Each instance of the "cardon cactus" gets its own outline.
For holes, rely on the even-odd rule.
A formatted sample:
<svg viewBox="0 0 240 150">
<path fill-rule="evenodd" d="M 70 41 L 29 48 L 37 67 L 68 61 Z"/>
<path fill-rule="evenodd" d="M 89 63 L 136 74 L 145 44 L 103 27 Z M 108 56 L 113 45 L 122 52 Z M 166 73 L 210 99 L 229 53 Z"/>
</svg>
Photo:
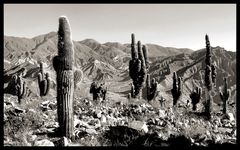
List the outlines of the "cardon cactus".
<svg viewBox="0 0 240 150">
<path fill-rule="evenodd" d="M 83 74 L 82 70 L 78 69 L 74 72 L 74 88 L 76 89 L 78 83 L 81 82 L 82 78 L 83 78 Z"/>
<path fill-rule="evenodd" d="M 40 91 L 40 96 L 46 96 L 48 94 L 50 87 L 50 82 L 49 75 L 48 73 L 44 73 L 43 69 L 43 65 L 41 61 L 40 66 L 40 73 L 38 75 L 38 83 Z"/>
<path fill-rule="evenodd" d="M 93 100 L 100 100 L 98 99 L 102 98 L 102 100 L 106 100 L 107 87 L 102 86 L 105 84 L 101 84 L 94 82 L 93 82 L 90 87 L 90 92 L 93 96 Z"/>
<path fill-rule="evenodd" d="M 195 111 L 197 107 L 196 106 L 200 101 L 202 92 L 202 88 L 201 87 L 197 87 L 191 92 L 190 97 L 192 101 L 192 107 L 193 105 L 192 109 Z"/>
<path fill-rule="evenodd" d="M 25 80 L 24 82 L 21 75 L 13 75 L 9 83 L 7 88 L 5 89 L 6 91 L 7 92 L 14 95 L 18 96 L 18 102 L 21 103 L 21 100 L 26 93 L 26 87 Z"/>
<path fill-rule="evenodd" d="M 206 57 L 205 61 L 206 65 L 205 72 L 205 84 L 206 88 L 205 95 L 206 93 L 205 99 L 206 97 L 204 105 L 205 107 L 205 113 L 208 118 L 211 118 L 212 105 L 212 101 L 213 97 L 210 94 L 211 91 L 213 87 L 216 83 L 216 70 L 215 65 L 213 65 L 211 57 L 212 57 L 212 52 L 208 35 L 205 36 L 206 44 Z"/>
<path fill-rule="evenodd" d="M 22 99 L 26 92 L 26 86 L 24 85 L 26 85 L 21 76 L 18 76 L 17 81 L 16 87 L 17 91 L 16 93 L 18 97 L 18 102 L 21 103 L 21 99 Z"/>
<path fill-rule="evenodd" d="M 223 91 L 220 91 L 220 96 L 223 102 L 223 114 L 226 114 L 227 108 L 227 102 L 229 99 L 231 93 L 229 88 L 228 90 L 228 85 L 226 77 L 224 79 L 224 84 Z"/>
<path fill-rule="evenodd" d="M 182 93 L 182 81 L 181 77 L 178 77 L 176 72 L 174 72 L 173 75 L 173 89 L 171 89 L 171 91 L 173 98 L 173 106 L 175 106 L 180 97 Z"/>
<path fill-rule="evenodd" d="M 71 37 L 71 31 L 69 22 L 67 18 L 65 17 L 60 17 L 59 19 L 58 40 L 58 56 L 53 57 L 53 66 L 56 72 L 57 86 L 57 100 L 58 110 L 57 108 L 58 114 L 58 123 L 59 121 L 61 135 L 70 138 L 73 136 L 73 104 L 74 82 L 74 72 L 73 68 L 74 60 L 74 52 L 73 43 Z"/>
<path fill-rule="evenodd" d="M 151 84 L 150 81 L 150 76 L 151 75 L 147 74 L 147 85 L 146 83 L 147 89 L 147 100 L 149 101 L 153 99 L 156 95 L 157 91 L 157 82 L 156 82 L 154 77 L 151 81 Z"/>
<path fill-rule="evenodd" d="M 147 68 L 146 63 L 140 41 L 139 40 L 137 44 L 138 46 L 138 50 L 136 50 L 135 45 L 135 37 L 133 33 L 132 35 L 132 39 L 131 50 L 132 58 L 129 62 L 129 74 L 133 81 L 134 89 L 135 87 L 133 98 L 135 98 L 138 96 L 140 96 L 141 99 L 142 88 L 143 89 L 145 81 L 146 81 Z M 145 52 L 145 57 L 147 57 L 147 52 Z"/>
</svg>

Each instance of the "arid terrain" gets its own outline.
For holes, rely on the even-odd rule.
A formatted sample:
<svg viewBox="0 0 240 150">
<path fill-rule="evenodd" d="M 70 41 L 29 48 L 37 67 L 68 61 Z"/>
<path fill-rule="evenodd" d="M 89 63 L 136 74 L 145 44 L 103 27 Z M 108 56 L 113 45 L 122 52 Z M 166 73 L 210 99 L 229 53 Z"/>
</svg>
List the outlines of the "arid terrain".
<svg viewBox="0 0 240 150">
<path fill-rule="evenodd" d="M 83 78 L 74 91 L 74 127 L 75 139 L 70 141 L 69 139 L 58 137 L 57 128 L 59 127 L 57 117 L 56 82 L 56 73 L 53 67 L 52 58 L 57 55 L 57 46 L 58 36 L 56 32 L 50 32 L 50 33 L 37 36 L 31 39 L 18 37 L 4 36 L 4 146 L 59 146 L 60 141 L 64 141 L 65 145 L 80 146 L 132 146 L 136 145 L 151 146 L 176 146 L 180 145 L 191 146 L 206 146 L 227 143 L 236 145 L 236 52 L 228 51 L 219 46 L 212 47 L 213 61 L 217 70 L 216 86 L 213 91 L 213 116 L 211 120 L 207 120 L 197 112 L 202 112 L 204 106 L 200 100 L 196 111 L 192 110 L 191 100 L 189 96 L 194 87 L 198 86 L 204 88 L 204 70 L 206 50 L 203 44 L 203 49 L 193 50 L 187 48 L 181 49 L 170 47 L 164 47 L 154 44 L 147 44 L 150 67 L 148 73 L 158 82 L 157 86 L 157 90 L 162 97 L 166 99 L 165 105 L 161 106 L 157 97 L 151 101 L 128 98 L 130 92 L 132 80 L 129 75 L 129 61 L 131 58 L 131 40 L 129 34 L 129 43 L 122 44 L 115 42 L 100 43 L 93 39 L 86 39 L 82 41 L 73 41 L 74 47 L 75 62 L 74 67 L 83 71 Z M 23 79 L 26 83 L 26 94 L 19 104 L 17 96 L 11 93 L 11 89 L 7 88 L 13 75 L 24 73 Z M 50 92 L 45 96 L 39 96 L 38 80 L 37 76 L 40 71 L 39 66 L 39 62 L 43 62 L 44 71 L 49 73 L 50 81 Z M 172 108 L 173 98 L 171 92 L 173 82 L 172 77 L 175 71 L 183 80 L 183 87 L 182 96 L 179 101 L 176 109 Z M 90 92 L 90 86 L 93 81 L 104 83 L 107 88 L 106 100 L 101 103 L 94 101 Z M 228 85 L 231 95 L 227 103 L 227 119 L 222 113 L 222 102 L 219 93 L 223 88 L 224 82 L 223 77 L 227 77 Z M 204 89 L 202 96 L 204 100 Z"/>
</svg>

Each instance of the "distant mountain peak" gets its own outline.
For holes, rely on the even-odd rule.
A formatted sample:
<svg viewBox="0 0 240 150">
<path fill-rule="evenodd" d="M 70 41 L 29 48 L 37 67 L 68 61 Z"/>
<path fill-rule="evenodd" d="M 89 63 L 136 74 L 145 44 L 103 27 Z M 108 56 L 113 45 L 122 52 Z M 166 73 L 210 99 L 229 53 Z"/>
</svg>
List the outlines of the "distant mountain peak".
<svg viewBox="0 0 240 150">
<path fill-rule="evenodd" d="M 90 38 L 88 38 L 79 42 L 82 43 L 92 43 L 101 44 L 99 42 L 94 39 Z"/>
</svg>

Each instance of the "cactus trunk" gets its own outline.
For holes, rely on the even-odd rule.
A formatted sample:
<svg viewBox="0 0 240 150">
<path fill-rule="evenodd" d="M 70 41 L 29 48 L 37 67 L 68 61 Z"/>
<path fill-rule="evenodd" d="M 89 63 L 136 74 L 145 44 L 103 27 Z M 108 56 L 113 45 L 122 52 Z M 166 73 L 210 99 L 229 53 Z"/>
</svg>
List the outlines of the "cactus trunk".
<svg viewBox="0 0 240 150">
<path fill-rule="evenodd" d="M 227 101 L 224 101 L 223 104 L 223 114 L 226 114 Z"/>
<path fill-rule="evenodd" d="M 68 138 L 72 138 L 73 134 L 73 104 L 74 82 L 74 72 L 73 68 L 74 60 L 74 53 L 73 44 L 71 39 L 71 35 L 70 26 L 68 21 L 66 17 L 60 17 L 59 21 L 58 42 L 58 56 L 55 56 L 53 60 L 53 65 L 57 75 L 57 95 L 58 115 L 58 119 L 60 127 L 61 136 L 65 136 Z"/>
<path fill-rule="evenodd" d="M 58 87 L 57 92 L 58 108 L 58 118 L 61 131 L 62 135 L 68 137 L 70 139 L 73 133 L 73 98 L 74 84 L 73 71 L 69 70 L 65 70 L 57 73 L 57 81 Z"/>
</svg>

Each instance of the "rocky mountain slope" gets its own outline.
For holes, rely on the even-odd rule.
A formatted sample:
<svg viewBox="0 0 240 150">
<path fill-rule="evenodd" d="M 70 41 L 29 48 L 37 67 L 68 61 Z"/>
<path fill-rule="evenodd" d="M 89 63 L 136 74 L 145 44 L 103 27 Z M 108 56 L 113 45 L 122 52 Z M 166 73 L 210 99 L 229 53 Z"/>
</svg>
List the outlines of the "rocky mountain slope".
<svg viewBox="0 0 240 150">
<path fill-rule="evenodd" d="M 195 124 L 197 129 L 200 126 L 207 126 L 207 139 L 213 138 L 215 142 L 219 140 L 220 136 L 226 141 L 231 140 L 233 135 L 236 136 L 235 130 L 228 131 L 229 136 L 225 135 L 225 129 L 219 134 L 216 126 L 223 128 L 227 126 L 235 127 L 234 120 L 221 123 L 224 118 L 220 121 L 208 123 L 198 118 L 193 118 L 197 123 L 191 123 L 188 119 L 191 108 L 187 107 L 187 100 L 190 100 L 189 95 L 194 86 L 199 86 L 204 89 L 205 48 L 195 51 L 188 49 L 181 49 L 168 47 L 164 47 L 154 44 L 147 44 L 149 54 L 150 66 L 148 73 L 157 80 L 159 94 L 166 99 L 166 106 L 161 108 L 163 112 L 159 112 L 160 104 L 156 99 L 149 103 L 145 101 L 135 102 L 129 103 L 127 96 L 130 91 L 130 84 L 132 81 L 129 76 L 128 67 L 131 54 L 130 45 L 116 42 L 108 42 L 102 44 L 92 39 L 88 39 L 81 41 L 73 41 L 75 53 L 75 68 L 80 68 L 84 74 L 82 82 L 78 84 L 75 90 L 74 111 L 76 117 L 80 112 L 85 112 L 80 116 L 85 116 L 85 122 L 80 122 L 88 127 L 84 131 L 85 134 L 90 135 L 97 133 L 101 133 L 108 127 L 105 123 L 102 128 L 96 127 L 95 120 L 102 122 L 101 117 L 92 117 L 97 109 L 89 108 L 93 106 L 92 96 L 89 92 L 90 85 L 94 81 L 105 82 L 108 88 L 107 99 L 105 106 L 98 109 L 105 112 L 105 117 L 108 111 L 114 110 L 113 114 L 117 114 L 110 117 L 113 121 L 110 125 L 116 124 L 123 125 L 130 119 L 147 122 L 149 127 L 152 131 L 163 129 L 164 123 L 169 124 L 168 128 L 172 128 L 162 134 L 166 139 L 170 137 L 170 133 L 177 132 L 179 126 L 190 137 L 192 143 L 206 144 L 206 140 L 194 142 L 202 137 L 192 137 L 194 130 L 190 133 L 185 129 L 193 124 Z M 17 113 L 24 114 L 39 113 L 39 117 L 49 123 L 56 123 L 55 117 L 47 117 L 56 115 L 56 73 L 53 68 L 52 63 L 52 59 L 57 53 L 57 32 L 51 32 L 47 34 L 40 35 L 31 39 L 18 37 L 4 36 L 4 99 L 6 112 L 4 117 L 8 118 Z M 236 53 L 228 51 L 223 48 L 218 46 L 213 48 L 213 60 L 217 69 L 217 83 L 214 89 L 214 104 L 215 120 L 220 111 L 221 101 L 219 94 L 219 90 L 221 90 L 223 85 L 223 77 L 227 77 L 231 94 L 229 102 L 229 110 L 235 117 L 236 103 Z M 27 96 L 24 100 L 24 108 L 20 108 L 16 102 L 16 97 L 11 95 L 6 89 L 11 78 L 15 74 L 19 74 L 24 73 L 23 77 L 27 84 Z M 173 112 L 168 108 L 172 107 L 172 97 L 171 93 L 173 72 L 177 72 L 177 74 L 183 78 L 183 94 L 179 104 L 182 110 L 181 114 L 168 115 Z M 43 67 L 45 71 L 49 73 L 51 85 L 49 94 L 45 97 L 40 97 L 37 81 L 37 75 L 39 72 L 39 61 L 43 62 Z M 131 108 L 132 116 L 126 116 L 125 108 L 122 106 L 127 106 L 132 107 L 134 104 L 134 109 Z M 49 124 L 39 125 L 36 126 L 41 126 L 39 130 L 52 130 Z M 144 109 L 146 109 L 146 114 L 145 118 L 141 118 Z M 203 108 L 200 102 L 197 112 Z M 29 110 L 29 108 L 35 109 L 37 105 L 38 110 Z M 121 107 L 115 105 L 120 102 Z M 92 138 L 89 136 L 90 139 L 85 138 L 86 142 Z M 186 118 L 181 120 L 182 115 Z M 82 128 L 77 128 L 82 132 Z M 80 120 L 75 118 L 78 122 Z M 155 115 L 161 113 L 161 115 Z M 90 124 L 91 128 L 87 124 Z"/>
</svg>

